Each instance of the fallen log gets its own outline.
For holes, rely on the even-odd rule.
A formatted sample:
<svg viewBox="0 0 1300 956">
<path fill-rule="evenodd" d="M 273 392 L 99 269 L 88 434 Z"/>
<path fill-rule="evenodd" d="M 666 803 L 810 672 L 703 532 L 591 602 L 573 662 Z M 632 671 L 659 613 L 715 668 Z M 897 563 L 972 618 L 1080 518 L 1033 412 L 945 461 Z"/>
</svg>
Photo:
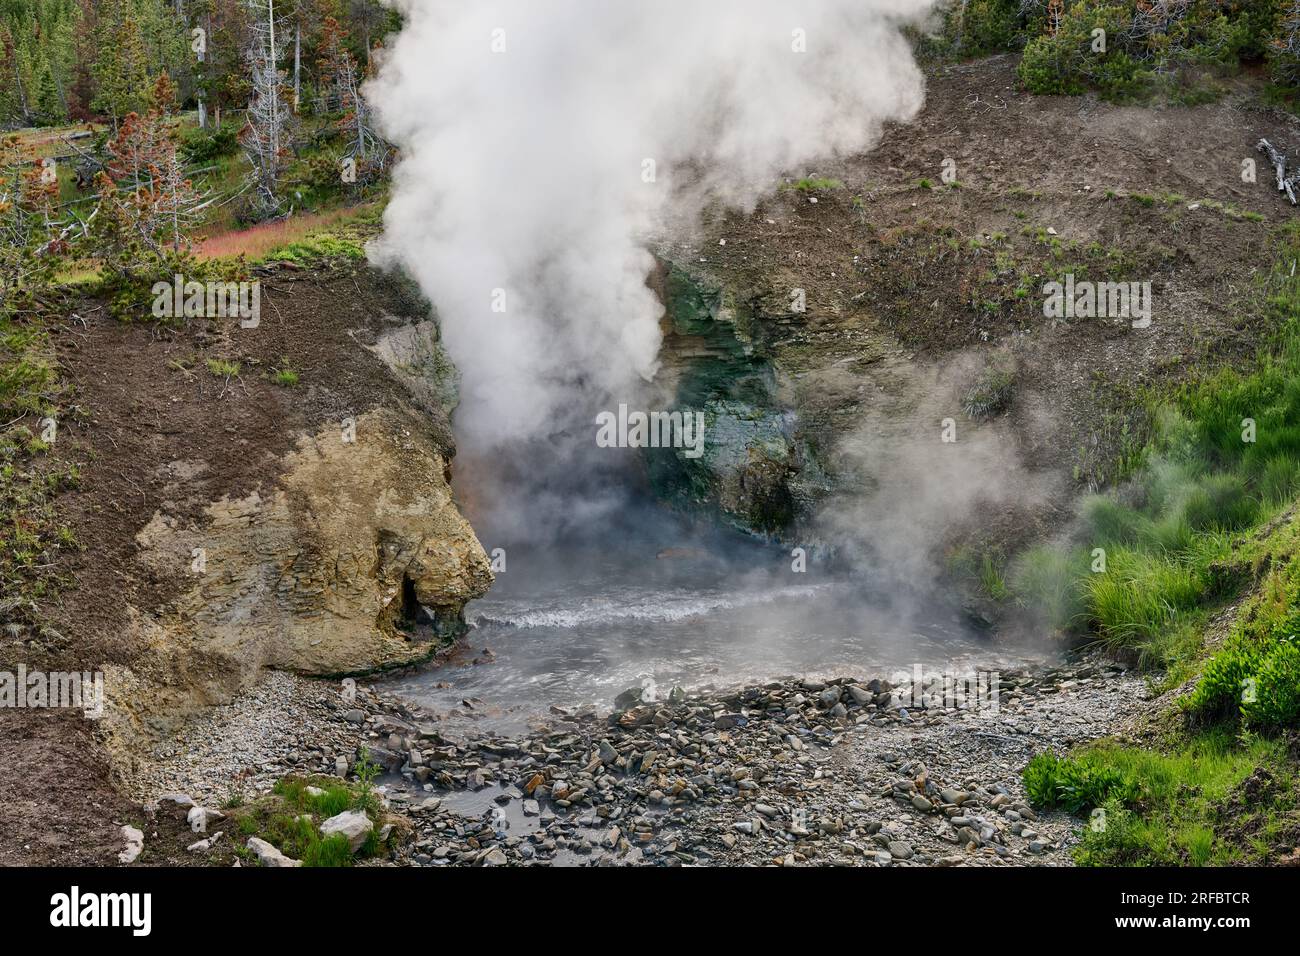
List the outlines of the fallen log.
<svg viewBox="0 0 1300 956">
<path fill-rule="evenodd" d="M 1273 165 L 1275 170 L 1278 191 L 1286 191 L 1286 160 L 1284 155 L 1280 153 L 1265 139 L 1261 139 L 1257 145 L 1257 150 L 1266 154 Z"/>
</svg>

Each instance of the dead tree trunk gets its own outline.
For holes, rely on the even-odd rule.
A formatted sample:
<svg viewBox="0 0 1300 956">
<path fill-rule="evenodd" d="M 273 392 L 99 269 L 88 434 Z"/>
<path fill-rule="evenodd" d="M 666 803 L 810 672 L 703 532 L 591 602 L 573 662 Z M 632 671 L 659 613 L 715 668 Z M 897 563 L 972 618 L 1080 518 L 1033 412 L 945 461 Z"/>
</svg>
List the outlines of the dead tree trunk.
<svg viewBox="0 0 1300 956">
<path fill-rule="evenodd" d="M 290 111 L 283 97 L 283 78 L 278 66 L 282 51 L 279 45 L 284 34 L 277 29 L 274 0 L 251 0 L 252 9 L 257 16 L 250 31 L 250 43 L 247 53 L 252 83 L 252 92 L 244 135 L 244 146 L 253 167 L 257 186 L 258 205 L 265 216 L 278 212 L 281 203 L 278 194 L 279 181 L 284 167 Z"/>
</svg>

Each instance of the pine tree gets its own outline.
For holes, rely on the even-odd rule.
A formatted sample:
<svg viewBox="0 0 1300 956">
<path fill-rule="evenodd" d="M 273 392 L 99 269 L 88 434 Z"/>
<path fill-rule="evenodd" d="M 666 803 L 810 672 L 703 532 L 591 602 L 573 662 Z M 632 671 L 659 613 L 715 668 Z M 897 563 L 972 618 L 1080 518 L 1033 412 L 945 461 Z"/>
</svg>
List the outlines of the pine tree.
<svg viewBox="0 0 1300 956">
<path fill-rule="evenodd" d="M 16 23 L 17 29 L 13 34 L 12 60 L 11 65 L 15 96 L 15 118 L 23 125 L 28 125 L 33 121 L 35 108 L 33 94 L 33 64 L 32 41 L 29 35 L 25 36 L 19 31 L 30 28 L 30 23 L 24 22 Z"/>
<path fill-rule="evenodd" d="M 360 94 L 361 79 L 356 61 L 346 46 L 347 34 L 333 17 L 327 17 L 322 32 L 319 63 L 322 88 L 322 99 L 328 111 L 342 113 L 336 125 L 348 142 L 346 156 L 356 162 L 357 182 L 369 179 L 374 172 L 381 171 L 386 164 L 390 147 L 373 129 L 367 104 Z"/>
<path fill-rule="evenodd" d="M 54 122 L 64 122 L 70 117 L 73 104 L 71 90 L 75 76 L 76 53 L 75 38 L 82 11 L 73 0 L 46 0 L 42 17 L 42 31 L 44 43 L 44 55 L 57 104 L 57 116 Z"/>
<path fill-rule="evenodd" d="M 132 189 L 139 189 L 149 185 L 152 175 L 151 170 L 162 162 L 165 156 L 167 135 L 161 115 L 156 109 L 143 114 L 133 112 L 126 115 L 120 124 L 117 135 L 108 143 L 107 148 L 111 158 L 107 168 L 116 183 L 127 185 Z"/>
<path fill-rule="evenodd" d="M 217 114 L 224 108 L 248 103 L 251 93 L 251 86 L 246 71 L 246 50 L 249 42 L 250 12 L 245 0 L 199 0 L 208 42 L 204 65 L 204 87 L 210 110 Z"/>
<path fill-rule="evenodd" d="M 140 29 L 145 56 L 146 72 L 153 77 L 166 72 L 173 80 L 188 84 L 192 60 L 189 50 L 189 42 L 186 23 L 177 14 L 172 0 L 133 0 Z"/>
<path fill-rule="evenodd" d="M 67 117 L 53 71 L 42 49 L 38 48 L 33 58 L 32 75 L 32 100 L 34 111 L 34 119 L 39 123 L 52 125 L 61 122 Z"/>
<path fill-rule="evenodd" d="M 57 217 L 58 184 L 47 168 L 26 163 L 15 137 L 6 137 L 0 144 L 0 312 L 6 306 L 13 290 L 42 281 L 53 269 L 53 257 L 47 253 L 61 251 L 65 234 Z"/>
<path fill-rule="evenodd" d="M 203 198 L 186 175 L 176 134 L 170 127 L 165 111 L 173 101 L 173 87 L 164 73 L 155 85 L 154 97 L 157 105 L 144 115 L 132 113 L 123 118 L 118 134 L 107 146 L 113 158 L 106 171 L 116 188 L 110 190 L 101 189 L 100 208 L 106 208 L 105 222 L 124 230 L 148 252 L 154 255 L 183 251 L 188 245 L 188 234 L 203 204 Z"/>
<path fill-rule="evenodd" d="M 18 83 L 16 55 L 16 44 L 7 24 L 0 22 L 0 124 L 8 124 L 18 121 L 22 111 Z"/>
<path fill-rule="evenodd" d="M 97 0 L 77 0 L 77 8 L 72 31 L 72 63 L 70 68 L 71 88 L 69 99 L 69 111 L 72 118 L 81 120 L 90 118 L 91 103 L 94 95 L 94 66 L 99 56 L 97 41 L 99 29 Z"/>
<path fill-rule="evenodd" d="M 143 110 L 147 103 L 149 87 L 144 41 L 129 0 L 109 0 L 100 16 L 97 40 L 98 54 L 93 73 L 98 88 L 90 106 L 109 115 L 116 129 L 121 118 L 130 112 Z"/>
<path fill-rule="evenodd" d="M 150 94 L 150 108 L 163 116 L 171 115 L 177 109 L 177 89 L 169 74 L 165 71 L 160 74 L 155 82 Z"/>
</svg>

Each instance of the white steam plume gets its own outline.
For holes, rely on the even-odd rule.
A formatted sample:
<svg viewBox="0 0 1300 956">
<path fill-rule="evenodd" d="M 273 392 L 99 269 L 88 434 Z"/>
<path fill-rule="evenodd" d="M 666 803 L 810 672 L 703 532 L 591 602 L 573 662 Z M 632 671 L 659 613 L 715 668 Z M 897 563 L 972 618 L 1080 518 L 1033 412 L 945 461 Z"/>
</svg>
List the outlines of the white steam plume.
<svg viewBox="0 0 1300 956">
<path fill-rule="evenodd" d="M 586 420 L 593 403 L 622 395 L 655 372 L 662 308 L 645 283 L 652 264 L 650 238 L 712 199 L 748 209 L 786 173 L 818 160 L 873 145 L 884 121 L 910 118 L 921 106 L 924 82 L 899 27 L 924 16 L 933 0 L 497 0 L 390 0 L 406 19 L 367 90 L 384 134 L 402 149 L 376 260 L 405 265 L 438 309 L 447 348 L 464 377 L 457 427 L 464 440 L 487 445 L 545 433 L 578 403 Z M 497 289 L 504 290 L 505 313 L 492 311 Z M 654 162 L 654 181 L 646 182 L 647 159 Z"/>
</svg>

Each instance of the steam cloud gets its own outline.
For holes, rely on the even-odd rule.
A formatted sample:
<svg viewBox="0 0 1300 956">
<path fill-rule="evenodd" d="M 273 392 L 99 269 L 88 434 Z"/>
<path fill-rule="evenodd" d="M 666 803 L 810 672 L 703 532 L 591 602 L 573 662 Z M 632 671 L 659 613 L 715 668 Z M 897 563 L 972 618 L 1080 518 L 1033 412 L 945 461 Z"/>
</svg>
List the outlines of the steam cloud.
<svg viewBox="0 0 1300 956">
<path fill-rule="evenodd" d="M 975 518 L 982 527 L 1012 526 L 1045 506 L 1060 489 L 1060 476 L 1053 470 L 1034 469 L 1025 463 L 1019 436 L 1005 420 L 977 424 L 961 414 L 954 420 L 958 445 L 940 442 L 940 423 L 960 406 L 960 397 L 951 386 L 980 366 L 972 357 L 959 357 L 916 372 L 910 408 L 894 407 L 873 411 L 835 446 L 839 466 L 853 476 L 840 493 L 823 502 L 816 519 L 817 532 L 843 552 L 853 567 L 881 586 L 897 594 L 935 595 L 945 574 L 939 552 Z"/>
<path fill-rule="evenodd" d="M 546 433 L 578 406 L 585 421 L 611 396 L 624 396 L 656 371 L 662 307 L 647 286 L 653 237 L 693 217 L 709 201 L 748 209 L 787 172 L 874 144 L 884 121 L 909 119 L 923 103 L 923 81 L 900 27 L 925 15 L 933 0 L 660 0 L 650 3 L 603 0 L 391 0 L 407 20 L 366 91 L 384 134 L 402 149 L 383 235 L 371 252 L 379 262 L 404 264 L 438 308 L 445 344 L 463 376 L 458 428 L 463 440 L 485 446 Z M 492 311 L 494 290 L 504 290 L 505 313 Z M 646 182 L 647 160 L 653 161 L 654 181 Z"/>
</svg>

